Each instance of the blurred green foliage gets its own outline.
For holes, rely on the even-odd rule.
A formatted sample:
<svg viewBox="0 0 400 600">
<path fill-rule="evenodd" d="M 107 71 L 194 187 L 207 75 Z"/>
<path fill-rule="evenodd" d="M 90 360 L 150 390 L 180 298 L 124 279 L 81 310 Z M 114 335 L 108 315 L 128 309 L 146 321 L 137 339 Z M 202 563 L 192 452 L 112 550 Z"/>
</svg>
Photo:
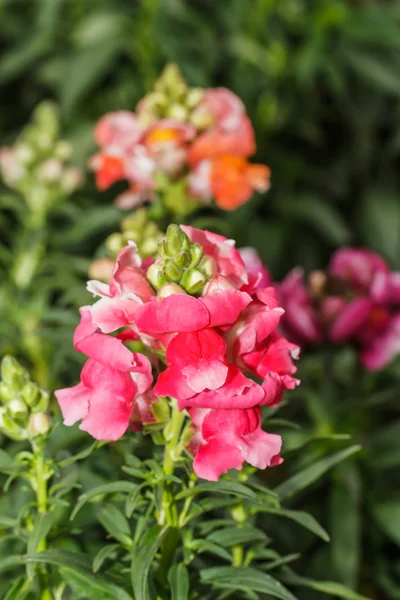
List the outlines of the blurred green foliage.
<svg viewBox="0 0 400 600">
<path fill-rule="evenodd" d="M 236 92 L 244 101 L 256 130 L 259 160 L 272 166 L 272 190 L 229 216 L 223 215 L 239 245 L 255 245 L 277 279 L 298 263 L 307 269 L 325 266 L 331 252 L 341 245 L 365 245 L 382 253 L 395 269 L 400 266 L 400 1 L 319 0 L 0 0 L 0 145 L 11 143 L 30 118 L 34 107 L 44 99 L 55 99 L 60 107 L 63 134 L 74 145 L 73 160 L 82 166 L 95 148 L 92 135 L 94 123 L 107 111 L 134 108 L 168 61 L 176 61 L 192 86 L 226 86 Z M 399 460 L 398 369 L 388 379 L 366 380 L 359 390 L 353 388 L 361 376 L 343 357 L 338 373 L 350 373 L 353 419 L 335 409 L 329 415 L 333 432 L 353 434 L 353 441 L 366 445 L 361 458 L 337 468 L 327 484 L 292 502 L 297 509 L 309 508 L 332 533 L 333 544 L 322 549 L 309 546 L 306 536 L 301 538 L 310 561 L 305 565 L 305 576 L 339 580 L 355 588 L 359 574 L 367 584 L 363 592 L 379 600 L 400 599 L 400 513 L 397 489 Z M 121 215 L 112 205 L 115 189 L 100 195 L 90 182 L 49 219 L 48 260 L 42 270 L 48 283 L 45 300 L 53 305 L 40 330 L 51 354 L 51 378 L 68 384 L 77 379 L 78 364 L 69 337 L 77 318 L 76 306 L 90 300 L 84 293 L 83 283 L 89 261 L 101 241 L 116 229 Z M 10 248 L 18 220 L 5 187 L 0 189 L 2 212 L 0 216 L 1 250 Z M 310 443 L 313 450 L 290 463 L 289 473 L 306 467 L 328 451 L 339 450 L 335 441 Z M 269 520 L 266 524 L 285 549 L 293 547 L 293 529 Z M 350 390 L 336 375 L 328 380 L 330 403 Z M 322 419 L 309 389 L 306 402 L 314 435 Z M 13 332 L 3 324 L 0 351 L 13 351 Z M 37 311 L 41 318 L 45 312 L 42 298 L 38 296 Z M 325 401 L 328 382 L 316 390 Z M 293 441 L 287 463 L 299 447 Z M 305 376 L 315 368 L 308 362 L 303 369 Z M 307 587 L 303 599 L 311 600 L 312 592 Z M 331 362 L 318 367 L 328 372 Z M 313 599 L 321 598 L 318 588 Z"/>
</svg>

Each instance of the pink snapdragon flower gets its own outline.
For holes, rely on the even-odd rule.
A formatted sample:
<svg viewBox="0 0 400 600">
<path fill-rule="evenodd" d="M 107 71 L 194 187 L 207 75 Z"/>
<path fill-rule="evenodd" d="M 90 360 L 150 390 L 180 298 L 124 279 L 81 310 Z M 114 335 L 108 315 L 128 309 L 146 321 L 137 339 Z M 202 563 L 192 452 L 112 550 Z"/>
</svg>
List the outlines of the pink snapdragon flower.
<svg viewBox="0 0 400 600">
<path fill-rule="evenodd" d="M 72 425 L 81 420 L 80 429 L 86 431 L 96 439 L 114 441 L 120 438 L 128 428 L 135 403 L 150 387 L 152 381 L 151 364 L 145 356 L 137 353 L 132 355 L 130 372 L 121 371 L 105 364 L 105 360 L 99 362 L 91 358 L 86 363 L 81 374 L 81 382 L 74 387 L 57 390 L 55 394 L 60 406 L 64 419 L 64 425 Z M 103 347 L 104 353 L 108 350 Z"/>
<path fill-rule="evenodd" d="M 251 285 L 251 289 L 264 288 L 272 285 L 271 275 L 255 249 L 250 247 L 242 247 L 239 251 L 249 276 L 249 282 Z"/>
<path fill-rule="evenodd" d="M 279 463 L 280 438 L 262 432 L 259 406 L 278 404 L 284 391 L 297 385 L 293 358 L 297 358 L 298 348 L 276 331 L 283 312 L 272 288 L 255 288 L 249 282 L 249 275 L 233 241 L 216 234 L 186 226 L 171 226 L 160 246 L 160 255 L 146 269 L 134 244 L 127 245 L 117 256 L 109 285 L 94 281 L 89 282 L 88 289 L 99 298 L 94 304 L 81 308 L 81 322 L 74 333 L 75 348 L 89 357 L 78 386 L 56 392 L 67 425 L 82 419 L 81 427 L 99 439 L 118 439 L 130 425 L 135 431 L 143 424 L 155 422 L 152 407 L 158 397 L 174 397 L 180 409 L 196 415 L 197 437 L 201 436 L 194 466 L 200 476 L 214 479 L 231 467 L 240 468 L 244 460 L 262 468 Z M 227 426 L 224 438 L 211 428 L 214 417 Z M 132 342 L 141 343 L 145 354 L 131 352 L 128 346 Z M 215 467 L 206 466 L 215 452 Z M 199 426 L 198 415 L 205 416 Z M 156 376 L 152 385 L 152 369 Z M 103 376 L 97 376 L 103 367 Z"/>
<path fill-rule="evenodd" d="M 357 248 L 342 248 L 333 255 L 327 270 L 312 272 L 307 282 L 300 268 L 294 269 L 277 287 L 278 296 L 285 311 L 282 321 L 282 330 L 288 338 L 302 346 L 319 343 L 324 340 L 332 343 L 353 342 L 359 350 L 361 362 L 366 369 L 373 370 L 381 369 L 393 360 L 400 352 L 400 273 L 391 271 L 386 262 L 377 254 L 367 249 Z"/>
<path fill-rule="evenodd" d="M 280 436 L 263 431 L 261 425 L 261 413 L 259 407 L 246 410 L 220 410 L 190 409 L 189 413 L 194 423 L 195 432 L 189 448 L 195 457 L 193 465 L 194 471 L 199 477 L 212 481 L 217 481 L 221 475 L 232 468 L 240 470 L 245 461 L 260 469 L 281 464 L 283 460 L 280 455 L 282 441 Z"/>
</svg>

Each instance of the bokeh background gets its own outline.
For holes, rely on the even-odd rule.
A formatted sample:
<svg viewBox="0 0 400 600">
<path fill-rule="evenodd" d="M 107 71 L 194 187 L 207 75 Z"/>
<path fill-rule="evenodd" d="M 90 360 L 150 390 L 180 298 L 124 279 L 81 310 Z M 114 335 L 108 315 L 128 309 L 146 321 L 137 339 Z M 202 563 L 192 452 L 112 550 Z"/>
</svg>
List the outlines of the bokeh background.
<svg viewBox="0 0 400 600">
<path fill-rule="evenodd" d="M 400 0 L 0 0 L 0 146 L 12 143 L 41 100 L 54 99 L 59 106 L 63 135 L 73 144 L 73 162 L 83 167 L 94 150 L 93 127 L 104 113 L 122 109 L 133 110 L 139 99 L 147 93 L 167 62 L 176 61 L 190 85 L 230 88 L 243 99 L 257 135 L 257 161 L 272 168 L 272 189 L 225 218 L 238 244 L 255 246 L 277 281 L 296 264 L 308 270 L 325 267 L 332 252 L 340 246 L 365 246 L 382 254 L 394 270 L 400 267 Z M 332 479 L 293 504 L 318 516 L 334 532 L 332 549 L 310 547 L 304 539 L 304 572 L 314 577 L 337 579 L 377 600 L 400 599 L 400 502 L 395 471 L 400 463 L 398 407 L 398 370 L 357 387 L 359 373 L 345 354 L 339 354 L 333 378 L 324 385 L 334 404 L 345 388 L 356 400 L 351 427 L 355 440 L 366 444 L 376 466 L 367 461 L 334 473 Z M 105 237 L 118 229 L 122 214 L 113 204 L 117 186 L 103 194 L 96 191 L 92 176 L 88 171 L 85 185 L 49 218 L 46 256 L 39 290 L 30 290 L 30 304 L 20 295 L 11 307 L 12 290 L 5 283 L 0 291 L 0 354 L 7 352 L 35 361 L 35 351 L 29 345 L 36 317 L 43 351 L 35 366 L 39 374 L 42 363 L 48 364 L 47 380 L 67 385 L 77 381 L 80 360 L 73 351 L 70 335 L 78 319 L 77 307 L 90 300 L 83 286 L 89 264 Z M 4 248 L 12 248 L 18 222 L 6 187 L 0 184 L 3 211 L 0 215 L 0 268 L 5 279 L 7 258 Z M 304 362 L 309 371 L 328 372 L 331 354 Z M 299 465 L 308 465 L 332 446 L 327 446 L 309 452 Z M 279 528 L 283 547 L 291 548 L 294 530 Z M 347 431 L 349 418 L 342 407 L 336 431 Z M 376 394 L 367 400 L 376 412 L 363 408 L 364 392 Z M 368 500 L 374 486 L 380 490 L 379 499 Z M 305 600 L 322 597 L 305 591 Z M 378 461 L 381 452 L 386 458 L 386 468 Z M 288 470 L 296 470 L 295 462 L 288 459 Z M 296 415 L 302 420 L 301 404 Z M 348 494 L 357 489 L 350 502 Z"/>
<path fill-rule="evenodd" d="M 94 148 L 91 129 L 100 116 L 109 110 L 134 108 L 137 101 L 147 92 L 167 61 L 176 61 L 191 85 L 229 87 L 244 100 L 257 134 L 259 161 L 271 165 L 273 176 L 271 192 L 234 214 L 239 241 L 255 245 L 277 278 L 298 262 L 309 268 L 323 266 L 332 249 L 345 244 L 366 245 L 383 253 L 395 268 L 400 266 L 400 211 L 399 186 L 400 120 L 400 1 L 389 2 L 353 0 L 175 0 L 1 0 L 0 5 L 0 133 L 3 143 L 14 138 L 18 130 L 27 122 L 34 107 L 42 99 L 54 98 L 60 105 L 64 134 L 75 144 L 74 160 L 82 163 Z M 96 196 L 96 202 L 108 203 L 109 198 Z"/>
</svg>

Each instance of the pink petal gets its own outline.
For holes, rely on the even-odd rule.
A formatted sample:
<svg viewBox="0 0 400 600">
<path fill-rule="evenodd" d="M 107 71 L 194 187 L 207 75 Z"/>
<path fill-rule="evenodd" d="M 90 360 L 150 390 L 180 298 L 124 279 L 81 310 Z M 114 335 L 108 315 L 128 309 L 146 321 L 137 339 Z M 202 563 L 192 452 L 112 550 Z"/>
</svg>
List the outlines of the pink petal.
<svg viewBox="0 0 400 600">
<path fill-rule="evenodd" d="M 346 306 L 338 316 L 331 328 L 330 335 L 331 340 L 335 342 L 341 342 L 350 338 L 357 333 L 360 328 L 366 323 L 373 307 L 372 301 L 366 298 L 357 298 L 346 305 Z"/>
<path fill-rule="evenodd" d="M 210 317 L 209 327 L 214 327 L 234 324 L 241 313 L 251 302 L 251 296 L 245 292 L 243 292 L 236 290 L 227 290 L 216 294 L 211 294 L 204 297 L 199 300 L 205 306 L 209 313 Z"/>
<path fill-rule="evenodd" d="M 274 466 L 282 463 L 283 459 L 280 457 L 280 453 L 282 444 L 282 440 L 281 436 L 264 432 L 260 426 L 253 432 L 243 436 L 239 446 L 245 461 L 257 468 L 264 469 L 270 466 Z"/>
<path fill-rule="evenodd" d="M 138 328 L 142 333 L 153 334 L 196 331 L 207 327 L 209 323 L 209 314 L 202 302 L 194 297 L 184 294 L 175 294 L 165 298 L 161 301 L 153 297 L 149 302 L 138 308 L 135 319 Z"/>
<path fill-rule="evenodd" d="M 70 426 L 82 419 L 87 415 L 92 391 L 81 382 L 77 385 L 73 387 L 61 389 L 55 392 L 55 396 L 60 406 L 65 425 Z"/>
<path fill-rule="evenodd" d="M 129 398 L 117 395 L 114 390 L 105 388 L 100 388 L 95 390 L 91 399 L 89 412 L 80 425 L 80 429 L 87 432 L 96 439 L 114 441 L 118 439 L 124 434 L 128 427 L 133 403 L 133 395 Z"/>
<path fill-rule="evenodd" d="M 383 368 L 393 360 L 400 352 L 400 314 L 398 314 L 394 317 L 393 317 L 385 331 L 377 336 L 362 352 L 361 357 L 361 361 L 365 368 L 369 370 L 379 370 Z"/>
<path fill-rule="evenodd" d="M 206 389 L 210 390 L 214 390 L 222 386 L 225 382 L 228 372 L 228 367 L 219 361 L 211 361 L 201 360 L 195 365 L 192 364 L 185 367 L 182 372 L 187 377 L 188 385 L 192 388 L 195 393 L 200 393 Z"/>
<path fill-rule="evenodd" d="M 221 475 L 232 468 L 239 470 L 242 468 L 244 459 L 240 451 L 236 446 L 225 444 L 223 440 L 214 438 L 205 444 L 200 445 L 193 463 L 193 469 L 197 476 L 209 481 L 217 481 Z"/>
</svg>

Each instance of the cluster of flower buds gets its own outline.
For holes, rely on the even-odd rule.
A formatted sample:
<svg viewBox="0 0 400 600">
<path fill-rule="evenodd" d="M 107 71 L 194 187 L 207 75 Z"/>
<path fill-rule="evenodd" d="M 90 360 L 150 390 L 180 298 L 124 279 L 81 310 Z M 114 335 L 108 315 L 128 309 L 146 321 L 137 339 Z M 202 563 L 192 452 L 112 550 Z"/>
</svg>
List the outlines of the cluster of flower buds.
<svg viewBox="0 0 400 600">
<path fill-rule="evenodd" d="M 1 366 L 0 397 L 0 432 L 14 440 L 34 439 L 39 436 L 43 436 L 49 431 L 51 424 L 51 419 L 46 413 L 49 402 L 49 395 L 30 380 L 28 372 L 20 365 L 16 359 L 10 356 L 5 356 L 2 361 Z"/>
<path fill-rule="evenodd" d="M 283 333 L 293 342 L 302 348 L 323 343 L 337 343 L 352 342 L 360 352 L 361 363 L 367 370 L 380 370 L 400 354 L 400 272 L 393 272 L 383 258 L 376 253 L 364 248 L 342 248 L 334 253 L 326 270 L 313 272 L 306 278 L 301 267 L 296 267 L 275 287 L 280 304 L 285 310 L 280 326 Z M 265 281 L 271 281 L 267 271 L 253 249 L 243 249 L 243 258 L 249 271 L 264 271 Z"/>
<path fill-rule="evenodd" d="M 106 239 L 105 244 L 108 254 L 108 256 L 96 259 L 92 262 L 89 268 L 89 276 L 94 279 L 99 279 L 107 282 L 111 280 L 112 268 L 116 257 L 123 247 L 127 245 L 129 241 L 134 241 L 140 254 L 144 259 L 155 255 L 158 250 L 158 246 L 164 235 L 155 222 L 149 218 L 148 210 L 143 207 L 138 209 L 123 219 L 121 225 L 121 231 L 113 233 Z"/>
<path fill-rule="evenodd" d="M 95 127 L 95 138 L 101 150 L 90 161 L 91 168 L 95 171 L 98 189 L 106 189 L 119 180 L 128 180 L 129 189 L 117 197 L 117 204 L 122 208 L 133 208 L 146 201 L 153 201 L 158 197 L 166 209 L 176 214 L 184 214 L 214 199 L 218 206 L 225 210 L 234 210 L 249 200 L 255 191 L 264 192 L 269 188 L 270 169 L 263 165 L 251 164 L 248 160 L 256 151 L 254 131 L 243 104 L 237 96 L 225 88 L 203 89 L 188 87 L 175 65 L 169 65 L 155 85 L 154 90 L 137 105 L 136 112 L 120 111 L 106 114 Z M 179 182 L 179 194 L 168 193 L 169 187 Z"/>
<path fill-rule="evenodd" d="M 59 139 L 59 120 L 56 108 L 52 103 L 44 102 L 37 107 L 33 114 L 32 123 L 25 127 L 17 141 L 10 147 L 4 147 L 0 149 L 0 172 L 6 184 L 24 195 L 32 212 L 44 213 L 57 198 L 70 194 L 82 183 L 83 174 L 80 168 L 68 165 L 68 161 L 72 151 L 70 144 L 66 141 Z"/>
<path fill-rule="evenodd" d="M 205 90 L 201 88 L 192 88 L 188 86 L 177 65 L 173 63 L 169 63 L 166 67 L 154 86 L 154 90 L 145 96 L 140 102 L 137 107 L 137 112 L 140 123 L 144 126 L 149 126 L 158 121 L 164 119 L 168 119 L 184 123 L 188 123 L 200 130 L 212 125 L 212 116 L 201 103 L 204 96 Z"/>
<path fill-rule="evenodd" d="M 158 256 L 143 262 L 133 241 L 121 250 L 116 259 L 109 285 L 96 281 L 89 281 L 87 289 L 99 298 L 93 305 L 81 307 L 81 321 L 74 334 L 74 347 L 89 357 L 82 371 L 80 383 L 75 387 L 58 390 L 56 394 L 66 426 L 81 421 L 80 427 L 99 440 L 117 440 L 128 428 L 137 429 L 140 423 L 157 428 L 165 418 L 165 398 L 174 398 L 180 410 L 186 410 L 191 419 L 191 440 L 185 435 L 186 446 L 194 456 L 194 471 L 201 477 L 213 481 L 230 468 L 240 469 L 245 461 L 261 469 L 280 463 L 281 437 L 262 430 L 261 407 L 279 404 L 285 390 L 294 388 L 299 382 L 293 376 L 296 370 L 292 359 L 298 356 L 298 348 L 276 331 L 283 313 L 272 287 L 259 287 L 263 272 L 249 273 L 233 241 L 216 234 L 191 227 L 171 225 L 159 246 Z"/>
</svg>

